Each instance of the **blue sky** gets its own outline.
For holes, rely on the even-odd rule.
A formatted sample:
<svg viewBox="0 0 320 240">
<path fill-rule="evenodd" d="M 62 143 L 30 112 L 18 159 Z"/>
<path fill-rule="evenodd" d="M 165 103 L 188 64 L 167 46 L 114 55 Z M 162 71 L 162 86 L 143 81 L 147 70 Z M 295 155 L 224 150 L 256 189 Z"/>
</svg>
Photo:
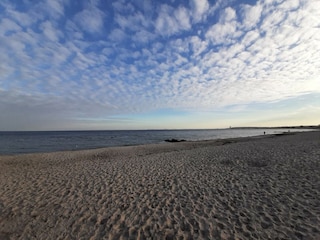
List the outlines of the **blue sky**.
<svg viewBox="0 0 320 240">
<path fill-rule="evenodd" d="M 136 129 L 223 128 L 231 126 L 264 126 L 320 124 L 320 4 L 318 0 L 213 1 L 201 0 L 180 1 L 176 0 L 161 1 L 141 0 L 133 1 L 81 0 L 77 1 L 65 0 L 1 0 L 0 8 L 0 130 L 67 130 L 90 129 Z"/>
</svg>

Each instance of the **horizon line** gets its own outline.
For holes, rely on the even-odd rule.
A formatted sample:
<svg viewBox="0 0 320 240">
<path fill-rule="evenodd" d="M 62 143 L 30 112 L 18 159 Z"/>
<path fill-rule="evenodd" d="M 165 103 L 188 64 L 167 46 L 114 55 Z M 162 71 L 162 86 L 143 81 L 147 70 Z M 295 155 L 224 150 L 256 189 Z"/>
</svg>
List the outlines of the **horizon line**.
<svg viewBox="0 0 320 240">
<path fill-rule="evenodd" d="M 252 126 L 238 126 L 234 127 L 230 126 L 225 128 L 186 128 L 176 129 L 172 128 L 154 129 L 81 129 L 75 130 L 77 129 L 69 130 L 65 129 L 64 131 L 63 129 L 57 130 L 0 130 L 0 132 L 78 132 L 99 131 L 182 131 L 203 130 L 217 130 L 238 129 L 279 129 L 283 128 L 296 129 L 320 129 L 320 124 L 318 125 L 297 125 L 289 126 L 291 125 L 285 126 L 266 126 L 262 127 Z"/>
</svg>

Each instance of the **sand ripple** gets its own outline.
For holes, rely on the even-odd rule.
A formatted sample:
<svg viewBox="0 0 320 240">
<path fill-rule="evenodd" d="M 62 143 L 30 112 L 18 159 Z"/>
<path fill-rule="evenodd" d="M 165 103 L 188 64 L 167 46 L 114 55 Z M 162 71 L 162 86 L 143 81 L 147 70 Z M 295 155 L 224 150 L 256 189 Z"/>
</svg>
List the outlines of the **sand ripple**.
<svg viewBox="0 0 320 240">
<path fill-rule="evenodd" d="M 320 239 L 320 133 L 316 132 L 256 140 L 236 141 L 225 145 L 212 142 L 200 143 L 185 143 L 102 149 L 86 151 L 0 157 L 0 239 Z"/>
</svg>

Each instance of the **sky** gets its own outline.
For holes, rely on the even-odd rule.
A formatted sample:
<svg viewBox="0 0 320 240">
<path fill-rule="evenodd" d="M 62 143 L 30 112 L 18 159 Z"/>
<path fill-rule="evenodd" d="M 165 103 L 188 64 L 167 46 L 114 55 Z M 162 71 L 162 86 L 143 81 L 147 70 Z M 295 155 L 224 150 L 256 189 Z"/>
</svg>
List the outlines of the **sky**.
<svg viewBox="0 0 320 240">
<path fill-rule="evenodd" d="M 91 0 L 0 0 L 0 131 L 21 130 L 96 130 L 129 129 L 184 129 L 227 128 L 231 126 L 259 126 L 320 125 L 320 0 L 243 0 L 239 1 L 177 0 L 158 1 L 144 0 Z"/>
</svg>

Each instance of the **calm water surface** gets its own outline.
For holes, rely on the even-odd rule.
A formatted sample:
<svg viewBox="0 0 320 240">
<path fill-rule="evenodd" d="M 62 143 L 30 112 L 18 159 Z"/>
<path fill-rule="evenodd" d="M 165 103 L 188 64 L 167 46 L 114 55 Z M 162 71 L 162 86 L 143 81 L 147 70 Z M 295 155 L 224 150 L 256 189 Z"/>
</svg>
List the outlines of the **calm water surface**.
<svg viewBox="0 0 320 240">
<path fill-rule="evenodd" d="M 59 131 L 37 132 L 0 132 L 0 154 L 17 154 L 26 153 L 47 152 L 71 150 L 88 149 L 106 147 L 116 146 L 135 145 L 155 143 L 164 143 L 164 140 L 173 138 L 178 139 L 184 139 L 189 141 L 218 139 L 238 137 L 242 137 L 263 135 L 264 133 L 269 134 L 280 133 L 289 130 L 287 129 L 218 129 L 212 130 L 152 130 L 116 131 Z"/>
</svg>

